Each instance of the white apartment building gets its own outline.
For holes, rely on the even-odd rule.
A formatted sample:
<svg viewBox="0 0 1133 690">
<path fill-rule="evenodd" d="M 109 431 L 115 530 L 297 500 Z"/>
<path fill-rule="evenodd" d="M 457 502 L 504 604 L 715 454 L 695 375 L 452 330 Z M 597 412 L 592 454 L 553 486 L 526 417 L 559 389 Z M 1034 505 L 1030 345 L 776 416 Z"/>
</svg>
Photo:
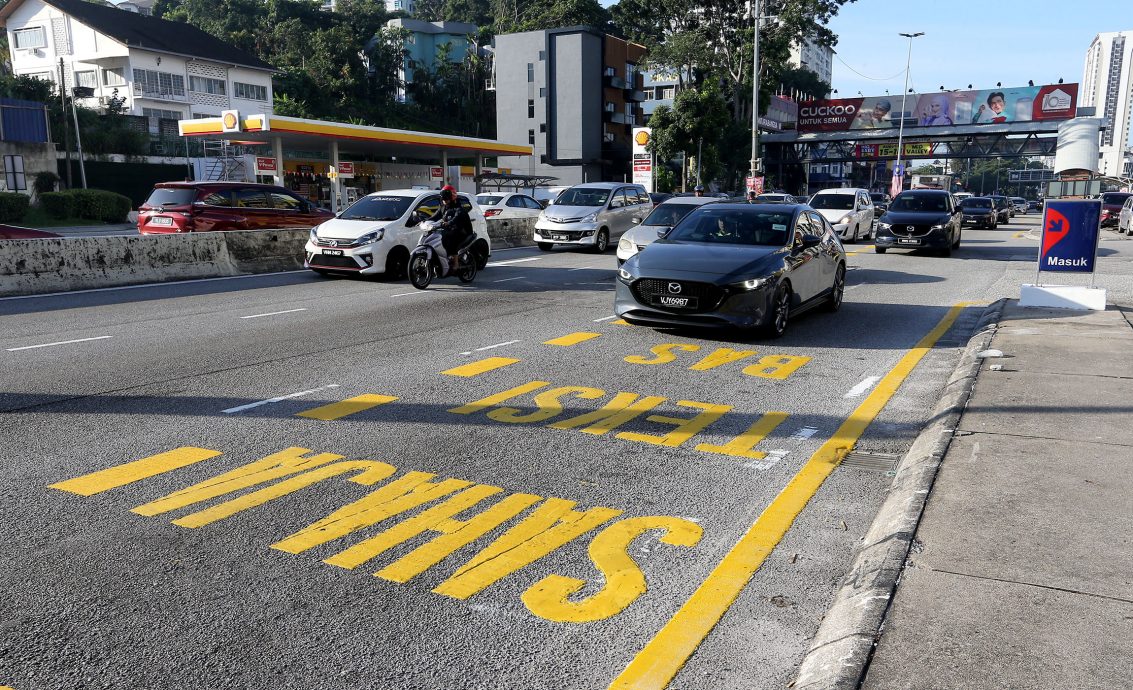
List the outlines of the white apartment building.
<svg viewBox="0 0 1133 690">
<path fill-rule="evenodd" d="M 1117 32 L 1100 33 L 1094 39 L 1087 51 L 1078 103 L 1079 107 L 1092 107 L 1096 109 L 1096 116 L 1105 119 L 1107 129 L 1102 135 L 1099 157 L 1098 172 L 1106 175 L 1133 177 L 1133 158 L 1129 153 L 1133 146 L 1130 128 L 1133 108 L 1133 30 Z"/>
<path fill-rule="evenodd" d="M 11 62 L 14 74 L 34 76 L 58 84 L 61 72 L 66 89 L 77 86 L 93 88 L 94 96 L 78 100 L 80 104 L 94 108 L 107 106 L 115 98 L 125 113 L 150 117 L 150 129 L 156 132 L 159 119 L 183 119 L 221 116 L 221 111 L 234 109 L 247 114 L 272 112 L 272 76 L 276 70 L 264 62 L 192 26 L 78 0 L 12 0 L 0 10 L 0 21 L 7 30 Z"/>
<path fill-rule="evenodd" d="M 827 84 L 832 84 L 832 64 L 834 52 L 830 47 L 821 45 L 810 39 L 797 41 L 791 45 L 789 61 L 794 67 L 804 67 L 817 74 Z"/>
</svg>

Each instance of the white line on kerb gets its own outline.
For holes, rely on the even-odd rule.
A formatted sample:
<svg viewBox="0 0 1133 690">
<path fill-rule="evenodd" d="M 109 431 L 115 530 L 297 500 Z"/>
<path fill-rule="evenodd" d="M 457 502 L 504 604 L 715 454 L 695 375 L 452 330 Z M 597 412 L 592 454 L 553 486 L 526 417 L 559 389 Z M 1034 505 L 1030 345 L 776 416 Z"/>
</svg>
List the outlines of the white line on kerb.
<svg viewBox="0 0 1133 690">
<path fill-rule="evenodd" d="M 847 392 L 844 396 L 845 399 L 857 397 L 863 394 L 875 385 L 882 378 L 879 376 L 872 376 L 866 378 Z"/>
<path fill-rule="evenodd" d="M 252 315 L 245 316 L 239 317 L 242 319 L 250 319 L 269 316 L 291 313 L 304 311 L 308 310 L 305 308 L 298 308 L 289 310 L 267 313 Z"/>
<path fill-rule="evenodd" d="M 512 340 L 483 347 L 474 349 L 475 350 L 460 353 L 461 355 L 466 356 L 473 354 L 473 352 L 480 352 L 521 342 L 521 340 Z"/>
<path fill-rule="evenodd" d="M 239 406 L 222 410 L 223 413 L 230 414 L 239 412 L 261 406 L 299 397 L 327 389 L 339 387 L 339 384 L 329 384 L 329 385 L 314 389 L 299 392 Z"/>
<path fill-rule="evenodd" d="M 47 347 L 93 341 L 111 338 L 114 336 L 107 335 L 95 337 L 48 343 L 35 345 L 11 348 L 6 349 L 10 352 Z"/>
<path fill-rule="evenodd" d="M 490 262 L 486 264 L 486 267 L 495 267 L 515 264 L 524 262 L 528 262 L 541 260 L 542 257 L 526 257 L 528 258 L 513 259 L 504 261 Z"/>
<path fill-rule="evenodd" d="M 524 276 L 517 276 L 519 277 L 515 277 L 492 281 L 494 283 L 499 283 L 517 280 L 523 279 L 526 277 Z"/>
<path fill-rule="evenodd" d="M 599 323 L 615 319 L 618 317 L 615 315 L 610 315 L 612 316 L 608 316 L 593 320 L 594 323 Z"/>
</svg>

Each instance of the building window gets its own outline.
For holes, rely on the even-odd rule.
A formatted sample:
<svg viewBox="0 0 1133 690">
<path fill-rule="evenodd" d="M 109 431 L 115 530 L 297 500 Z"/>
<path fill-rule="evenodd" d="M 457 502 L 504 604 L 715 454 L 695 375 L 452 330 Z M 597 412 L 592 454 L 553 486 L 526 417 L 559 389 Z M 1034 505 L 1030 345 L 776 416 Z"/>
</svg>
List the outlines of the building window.
<svg viewBox="0 0 1133 690">
<path fill-rule="evenodd" d="M 616 112 L 616 107 L 613 102 L 607 101 L 604 105 L 605 111 L 611 113 Z"/>
<path fill-rule="evenodd" d="M 535 118 L 535 104 L 534 100 L 530 99 L 528 101 L 528 118 Z"/>
<path fill-rule="evenodd" d="M 183 75 L 140 69 L 133 69 L 135 94 L 146 95 L 166 95 L 185 96 L 185 85 Z"/>
<path fill-rule="evenodd" d="M 15 30 L 13 33 L 15 49 L 20 50 L 25 50 L 46 48 L 46 33 L 43 27 L 30 28 Z"/>
<path fill-rule="evenodd" d="M 36 73 L 30 73 L 25 76 L 47 82 L 50 82 L 54 83 L 55 77 L 55 72 L 38 72 Z"/>
<path fill-rule="evenodd" d="M 531 129 L 533 130 L 528 130 L 528 138 L 530 146 L 535 144 L 535 130 Z"/>
<path fill-rule="evenodd" d="M 627 87 L 632 89 L 636 84 L 636 80 L 637 66 L 632 63 L 625 63 L 625 71 Z"/>
<path fill-rule="evenodd" d="M 539 51 L 538 52 L 538 60 L 543 61 L 547 60 L 546 59 L 546 51 L 542 50 L 541 50 Z"/>
<path fill-rule="evenodd" d="M 546 96 L 546 89 L 545 87 L 541 87 L 539 88 L 539 92 L 538 94 L 540 98 L 545 98 Z"/>
<path fill-rule="evenodd" d="M 234 97 L 250 100 L 263 101 L 268 101 L 267 92 L 267 87 L 262 85 L 257 85 L 238 82 L 233 82 Z"/>
<path fill-rule="evenodd" d="M 539 126 L 539 131 L 540 133 L 544 133 L 547 131 L 547 127 L 546 123 L 541 123 Z"/>
<path fill-rule="evenodd" d="M 223 80 L 206 77 L 191 75 L 189 79 L 190 90 L 194 92 L 218 95 L 226 95 L 226 85 Z"/>
<path fill-rule="evenodd" d="M 175 111 L 162 109 L 144 108 L 142 110 L 142 115 L 147 118 L 166 119 L 170 119 L 179 120 L 183 118 L 183 114 L 179 111 Z"/>
<path fill-rule="evenodd" d="M 201 119 L 218 118 L 219 115 L 210 114 L 206 113 L 193 113 L 192 119 Z"/>
<path fill-rule="evenodd" d="M 671 87 L 663 87 L 663 99 L 673 99 L 675 96 L 675 87 L 669 86 Z"/>
<path fill-rule="evenodd" d="M 534 83 L 534 63 L 527 63 L 527 79 L 528 83 Z"/>
<path fill-rule="evenodd" d="M 126 84 L 126 81 L 124 75 L 124 68 L 121 67 L 117 68 L 109 68 L 103 69 L 103 84 L 107 86 L 122 86 Z"/>
<path fill-rule="evenodd" d="M 604 67 L 603 75 L 610 77 L 616 76 L 616 69 L 611 66 Z"/>
<path fill-rule="evenodd" d="M 4 155 L 4 166 L 6 183 L 8 191 L 21 191 L 27 189 L 26 179 L 23 156 L 19 155 Z"/>
<path fill-rule="evenodd" d="M 97 73 L 94 69 L 87 71 L 79 71 L 75 72 L 75 85 L 81 87 L 86 87 L 95 88 L 98 86 Z"/>
</svg>

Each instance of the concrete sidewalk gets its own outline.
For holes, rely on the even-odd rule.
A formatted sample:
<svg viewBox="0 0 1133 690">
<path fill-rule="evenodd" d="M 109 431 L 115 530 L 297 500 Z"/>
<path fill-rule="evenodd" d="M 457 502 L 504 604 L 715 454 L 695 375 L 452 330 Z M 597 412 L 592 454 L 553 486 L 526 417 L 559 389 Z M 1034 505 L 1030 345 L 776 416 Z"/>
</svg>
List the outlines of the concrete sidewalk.
<svg viewBox="0 0 1133 690">
<path fill-rule="evenodd" d="M 1105 312 L 1023 309 L 1013 301 L 1007 304 L 990 345 L 1005 357 L 984 359 L 972 394 L 939 469 L 863 682 L 865 688 L 1133 688 L 1133 310 L 1111 307 Z"/>
</svg>

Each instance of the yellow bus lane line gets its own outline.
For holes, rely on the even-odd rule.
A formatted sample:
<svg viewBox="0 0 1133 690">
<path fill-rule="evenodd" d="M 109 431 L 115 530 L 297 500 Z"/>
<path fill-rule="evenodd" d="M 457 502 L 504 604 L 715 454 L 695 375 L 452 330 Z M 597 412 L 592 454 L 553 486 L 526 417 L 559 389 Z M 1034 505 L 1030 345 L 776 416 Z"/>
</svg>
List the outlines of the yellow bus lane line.
<svg viewBox="0 0 1133 690">
<path fill-rule="evenodd" d="M 520 361 L 519 359 L 500 357 L 491 357 L 449 369 L 441 372 L 445 375 L 469 378 L 491 371 L 511 365 Z"/>
<path fill-rule="evenodd" d="M 546 341 L 542 344 L 566 347 L 568 347 L 601 337 L 601 333 L 587 332 L 576 332 Z"/>
<path fill-rule="evenodd" d="M 295 414 L 296 416 L 324 421 L 332 421 L 384 404 L 397 401 L 397 397 L 375 394 L 364 394 Z"/>
<path fill-rule="evenodd" d="M 882 379 L 866 398 L 804 465 L 690 597 L 609 686 L 610 690 L 632 689 L 637 690 L 666 688 L 727 611 L 827 478 L 849 452 L 917 365 L 954 323 L 964 308 L 975 303 L 964 302 L 954 305 L 935 327 L 918 342 Z"/>
</svg>

